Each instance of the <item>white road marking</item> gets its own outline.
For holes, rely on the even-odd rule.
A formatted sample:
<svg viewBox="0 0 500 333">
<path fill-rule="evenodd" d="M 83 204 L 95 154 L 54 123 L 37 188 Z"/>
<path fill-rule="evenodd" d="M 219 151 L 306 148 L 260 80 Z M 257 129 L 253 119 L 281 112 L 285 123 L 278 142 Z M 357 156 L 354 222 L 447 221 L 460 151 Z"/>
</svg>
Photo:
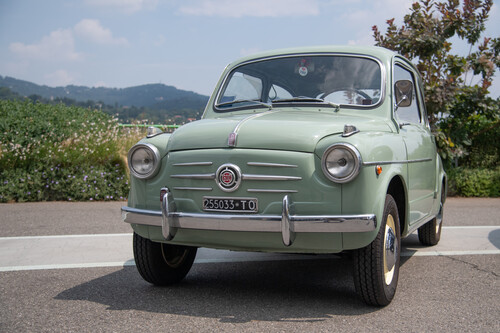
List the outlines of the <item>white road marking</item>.
<svg viewBox="0 0 500 333">
<path fill-rule="evenodd" d="M 0 267 L 0 272 L 19 271 L 39 270 L 62 269 L 87 268 L 113 267 L 135 266 L 135 260 L 129 260 L 125 262 L 102 262 L 82 264 L 52 264 L 44 265 L 22 266 Z"/>
<path fill-rule="evenodd" d="M 127 232 L 122 234 L 102 234 L 0 237 L 0 272 L 35 270 L 85 268 L 116 267 L 135 266 L 132 250 L 132 234 Z M 417 234 L 412 234 L 402 242 L 402 257 L 421 256 L 450 256 L 473 255 L 500 255 L 500 226 L 450 226 L 443 228 L 442 238 L 438 246 L 428 247 L 419 246 Z M 195 264 L 278 261 L 289 260 L 315 260 L 335 257 L 326 255 L 303 255 L 260 253 L 236 252 L 208 249 L 199 249 Z"/>
<path fill-rule="evenodd" d="M 401 253 L 402 258 L 403 257 L 424 256 L 450 256 L 473 255 L 489 255 L 500 254 L 500 250 L 477 250 L 473 251 L 425 251 L 413 252 L 405 251 Z"/>
<path fill-rule="evenodd" d="M 78 238 L 87 238 L 110 237 L 131 237 L 133 233 L 120 233 L 116 234 L 91 234 L 69 235 L 59 235 L 37 236 L 27 236 L 5 237 L 0 237 L 0 241 L 5 240 L 23 240 L 46 239 L 55 239 Z"/>
<path fill-rule="evenodd" d="M 500 227 L 500 226 L 443 226 L 442 228 L 443 230 L 448 229 L 499 229 Z"/>
</svg>

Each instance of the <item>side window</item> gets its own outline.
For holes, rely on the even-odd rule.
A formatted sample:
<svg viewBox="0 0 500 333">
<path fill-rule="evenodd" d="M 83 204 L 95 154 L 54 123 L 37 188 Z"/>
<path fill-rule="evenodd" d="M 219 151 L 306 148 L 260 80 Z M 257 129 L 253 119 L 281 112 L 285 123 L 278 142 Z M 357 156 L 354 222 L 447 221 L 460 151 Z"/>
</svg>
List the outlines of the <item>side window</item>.
<svg viewBox="0 0 500 333">
<path fill-rule="evenodd" d="M 234 101 L 235 100 L 260 100 L 261 98 L 263 84 L 261 79 L 250 75 L 239 72 L 235 72 L 232 76 L 224 93 L 219 102 L 221 103 Z"/>
<path fill-rule="evenodd" d="M 394 83 L 400 80 L 410 80 L 413 84 L 413 89 L 411 105 L 406 107 L 400 106 L 395 113 L 397 119 L 403 122 L 416 123 L 421 123 L 421 113 L 419 109 L 419 104 L 417 100 L 416 87 L 416 81 L 410 71 L 401 66 L 396 64 L 394 68 Z"/>
<path fill-rule="evenodd" d="M 269 100 L 273 100 L 286 99 L 293 98 L 292 94 L 283 88 L 275 84 L 274 83 L 271 87 L 269 94 Z"/>
</svg>

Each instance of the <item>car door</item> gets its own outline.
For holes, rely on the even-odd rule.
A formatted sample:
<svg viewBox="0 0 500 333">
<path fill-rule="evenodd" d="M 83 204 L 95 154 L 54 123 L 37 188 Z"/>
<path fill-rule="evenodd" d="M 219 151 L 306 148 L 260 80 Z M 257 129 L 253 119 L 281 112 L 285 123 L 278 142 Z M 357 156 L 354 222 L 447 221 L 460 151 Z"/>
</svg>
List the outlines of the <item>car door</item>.
<svg viewBox="0 0 500 333">
<path fill-rule="evenodd" d="M 396 89 L 396 82 L 402 80 L 407 80 L 412 82 L 412 90 L 411 103 L 400 103 L 409 105 L 395 106 L 395 118 L 399 125 L 400 131 L 407 150 L 407 163 L 408 167 L 407 182 L 410 217 L 410 224 L 417 223 L 429 216 L 432 207 L 434 196 L 436 177 L 436 148 L 434 138 L 429 128 L 426 118 L 424 104 L 422 100 L 423 96 L 418 83 L 416 73 L 409 67 L 402 63 L 396 62 L 394 66 L 394 84 L 393 89 Z M 392 95 L 395 96 L 396 92 Z"/>
</svg>

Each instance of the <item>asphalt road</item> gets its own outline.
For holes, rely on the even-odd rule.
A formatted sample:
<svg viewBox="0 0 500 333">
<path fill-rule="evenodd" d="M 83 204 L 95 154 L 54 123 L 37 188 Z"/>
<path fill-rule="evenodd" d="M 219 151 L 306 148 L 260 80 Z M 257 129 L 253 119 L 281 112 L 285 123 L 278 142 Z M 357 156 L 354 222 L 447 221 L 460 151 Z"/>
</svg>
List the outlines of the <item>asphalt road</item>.
<svg viewBox="0 0 500 333">
<path fill-rule="evenodd" d="M 349 258 L 336 256 L 302 256 L 244 253 L 201 249 L 192 270 L 183 282 L 171 288 L 153 287 L 142 280 L 133 265 L 129 226 L 121 222 L 119 208 L 124 203 L 44 203 L 0 205 L 0 332 L 90 331 L 235 332 L 390 332 L 500 332 L 500 292 L 500 199 L 469 199 L 449 198 L 445 207 L 445 227 L 440 245 L 428 248 L 420 247 L 415 234 L 402 241 L 404 254 L 396 297 L 390 305 L 382 309 L 365 306 L 354 292 Z"/>
</svg>

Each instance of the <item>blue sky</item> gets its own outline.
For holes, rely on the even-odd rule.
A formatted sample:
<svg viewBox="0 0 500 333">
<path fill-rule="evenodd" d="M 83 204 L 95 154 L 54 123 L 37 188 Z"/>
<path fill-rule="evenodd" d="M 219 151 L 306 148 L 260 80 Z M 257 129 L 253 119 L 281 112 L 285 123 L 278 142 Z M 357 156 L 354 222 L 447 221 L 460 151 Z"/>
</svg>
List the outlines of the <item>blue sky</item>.
<svg viewBox="0 0 500 333">
<path fill-rule="evenodd" d="M 116 87 L 120 88 L 150 83 L 162 83 L 207 95 L 211 93 L 220 74 L 228 63 L 242 56 L 261 51 L 279 48 L 316 45 L 339 44 L 373 45 L 371 26 L 377 25 L 385 32 L 385 20 L 395 17 L 399 25 L 413 0 L 181 0 L 0 0 L 0 74 L 50 86 L 77 85 Z M 495 2 L 490 14 L 486 35 L 500 37 L 500 8 Z M 500 82 L 495 82 L 491 95 L 500 96 Z M 500 81 L 498 73 L 496 81 Z"/>
</svg>

